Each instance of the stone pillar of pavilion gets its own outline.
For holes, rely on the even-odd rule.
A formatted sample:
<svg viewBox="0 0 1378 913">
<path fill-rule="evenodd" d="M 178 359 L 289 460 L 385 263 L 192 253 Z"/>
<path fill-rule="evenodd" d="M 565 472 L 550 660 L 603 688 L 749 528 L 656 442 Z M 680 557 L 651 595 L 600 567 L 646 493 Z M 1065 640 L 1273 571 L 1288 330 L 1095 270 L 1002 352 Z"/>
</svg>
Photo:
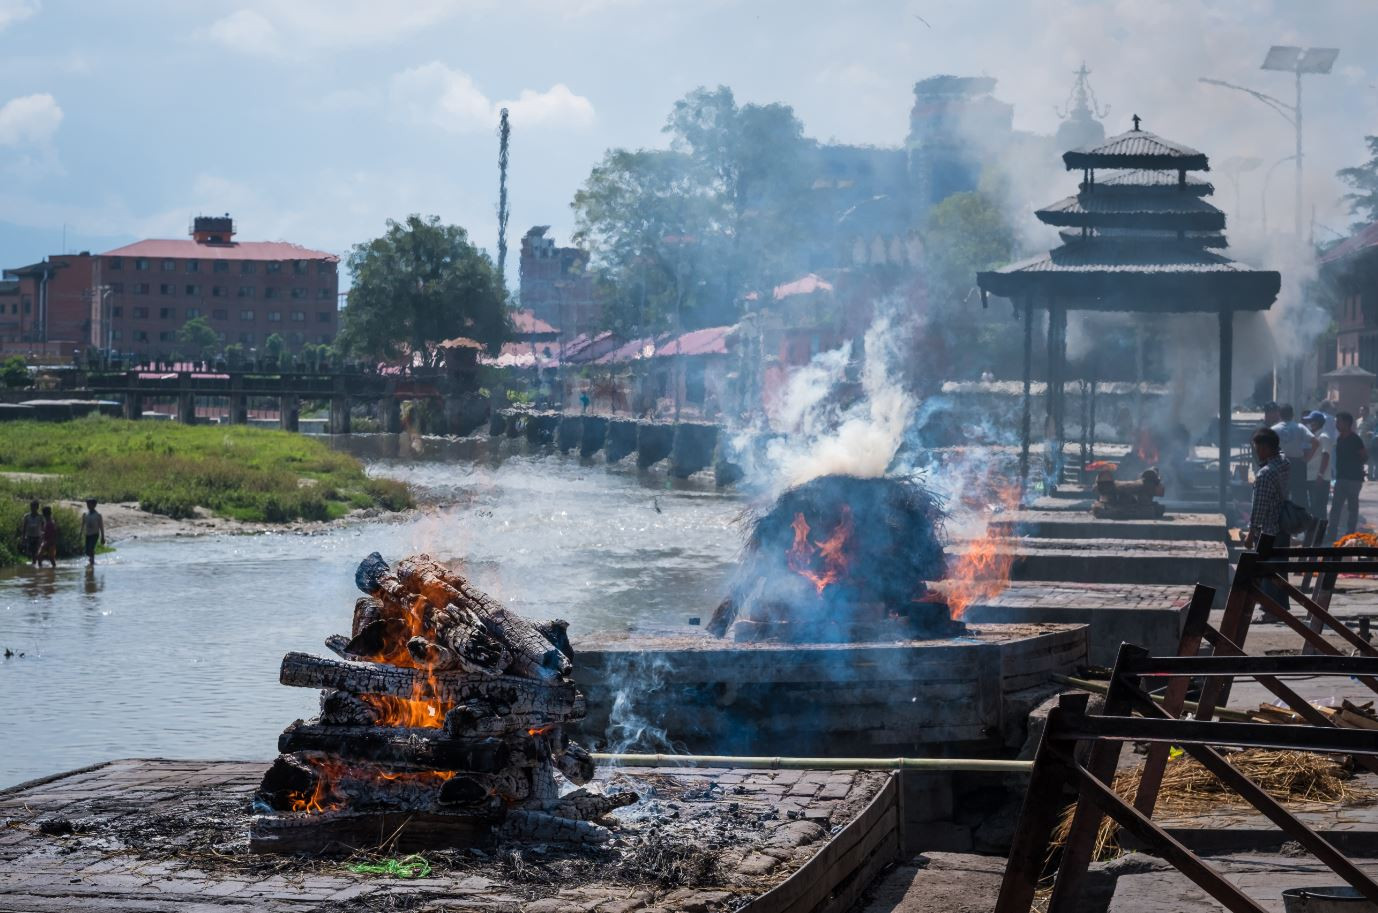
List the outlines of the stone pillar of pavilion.
<svg viewBox="0 0 1378 913">
<path fill-rule="evenodd" d="M 1132 130 L 1062 155 L 1067 171 L 1081 171 L 1078 193 L 1037 211 L 1039 221 L 1061 228 L 1062 245 L 1048 252 L 976 277 L 983 294 L 1011 298 L 1024 320 L 1024 395 L 1020 467 L 1022 485 L 1028 482 L 1031 417 L 1032 311 L 1042 308 L 1049 313 L 1046 436 L 1049 457 L 1044 483 L 1057 485 L 1063 459 L 1067 313 L 1079 310 L 1150 313 L 1163 316 L 1201 312 L 1218 314 L 1219 374 L 1219 501 L 1225 510 L 1230 476 L 1230 417 L 1232 405 L 1233 313 L 1269 309 L 1279 293 L 1280 274 L 1236 263 L 1218 251 L 1226 247 L 1224 214 L 1204 199 L 1213 193 L 1213 185 L 1193 175 L 1210 170 L 1207 155 L 1143 130 L 1136 114 Z"/>
</svg>

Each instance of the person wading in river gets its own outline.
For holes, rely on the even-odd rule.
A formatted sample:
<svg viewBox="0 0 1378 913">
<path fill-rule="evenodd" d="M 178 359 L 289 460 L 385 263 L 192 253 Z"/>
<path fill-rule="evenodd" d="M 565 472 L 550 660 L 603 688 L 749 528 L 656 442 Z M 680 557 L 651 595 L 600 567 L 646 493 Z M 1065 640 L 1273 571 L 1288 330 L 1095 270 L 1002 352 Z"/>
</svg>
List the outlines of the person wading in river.
<svg viewBox="0 0 1378 913">
<path fill-rule="evenodd" d="M 102 516 L 96 510 L 97 500 L 89 497 L 86 501 L 88 510 L 82 517 L 81 527 L 84 538 L 84 552 L 88 560 L 88 566 L 94 566 L 97 544 L 105 545 L 105 535 Z"/>
<path fill-rule="evenodd" d="M 42 510 L 43 521 L 42 538 L 39 548 L 36 565 L 41 568 L 45 559 L 51 562 L 51 566 L 55 569 L 57 563 L 58 529 L 50 506 L 44 506 Z"/>
<path fill-rule="evenodd" d="M 21 546 L 24 555 L 30 559 L 31 563 L 37 563 L 42 538 L 43 526 L 43 519 L 39 512 L 39 503 L 36 499 L 29 504 L 29 513 L 22 517 L 19 530 Z"/>
</svg>

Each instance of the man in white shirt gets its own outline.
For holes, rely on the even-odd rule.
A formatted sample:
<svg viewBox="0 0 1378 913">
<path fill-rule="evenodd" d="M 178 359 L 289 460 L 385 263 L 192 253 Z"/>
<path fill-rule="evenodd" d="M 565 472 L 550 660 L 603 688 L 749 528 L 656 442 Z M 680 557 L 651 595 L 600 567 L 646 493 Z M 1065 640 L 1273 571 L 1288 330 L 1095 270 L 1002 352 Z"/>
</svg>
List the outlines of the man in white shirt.
<svg viewBox="0 0 1378 913">
<path fill-rule="evenodd" d="M 1318 444 L 1313 456 L 1308 463 L 1308 475 L 1311 479 L 1308 483 L 1309 502 L 1307 508 L 1314 518 L 1325 518 L 1327 514 L 1331 476 L 1331 466 L 1333 459 L 1334 437 L 1325 430 L 1327 416 L 1319 411 L 1312 411 L 1303 417 L 1303 423 L 1313 434 Z"/>
<path fill-rule="evenodd" d="M 1320 446 L 1309 429 L 1295 420 L 1295 413 L 1292 405 L 1284 404 L 1279 407 L 1280 421 L 1272 427 L 1278 435 L 1281 448 L 1281 456 L 1289 463 L 1289 485 L 1288 500 L 1304 508 L 1309 500 L 1307 464 Z"/>
</svg>

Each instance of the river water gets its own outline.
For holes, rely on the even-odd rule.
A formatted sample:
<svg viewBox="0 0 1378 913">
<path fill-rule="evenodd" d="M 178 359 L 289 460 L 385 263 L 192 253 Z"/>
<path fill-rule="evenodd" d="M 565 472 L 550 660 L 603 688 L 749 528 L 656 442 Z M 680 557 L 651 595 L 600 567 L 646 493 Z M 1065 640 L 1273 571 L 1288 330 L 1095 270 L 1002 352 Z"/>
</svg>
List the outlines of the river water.
<svg viewBox="0 0 1378 913">
<path fill-rule="evenodd" d="M 112 758 L 133 757 L 259 759 L 273 756 L 277 735 L 290 721 L 316 711 L 317 692 L 279 686 L 276 671 L 285 650 L 324 653 L 323 638 L 348 631 L 354 598 L 353 567 L 375 549 L 392 558 L 422 550 L 442 559 L 460 559 L 476 584 L 531 618 L 564 617 L 575 634 L 641 622 L 678 622 L 712 613 L 741 545 L 734 520 L 744 504 L 735 496 L 602 467 L 583 467 L 570 457 L 489 454 L 487 442 L 357 436 L 339 444 L 364 457 L 371 473 L 411 481 L 433 505 L 404 521 L 382 518 L 313 534 L 283 533 L 119 542 L 119 529 L 108 530 L 115 550 L 89 572 L 81 562 L 64 562 L 55 570 L 0 571 L 0 650 L 17 654 L 0 662 L 0 786 Z"/>
</svg>

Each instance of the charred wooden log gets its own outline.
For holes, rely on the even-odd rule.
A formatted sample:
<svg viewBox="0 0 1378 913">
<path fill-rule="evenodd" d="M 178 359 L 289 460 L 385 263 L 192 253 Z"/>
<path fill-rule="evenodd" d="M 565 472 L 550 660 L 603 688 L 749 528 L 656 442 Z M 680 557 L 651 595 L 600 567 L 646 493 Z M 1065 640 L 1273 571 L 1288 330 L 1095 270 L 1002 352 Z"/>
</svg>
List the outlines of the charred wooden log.
<svg viewBox="0 0 1378 913">
<path fill-rule="evenodd" d="M 279 737 L 278 750 L 284 753 L 310 751 L 321 752 L 349 760 L 389 765 L 400 764 L 418 768 L 453 771 L 473 771 L 489 773 L 504 770 L 515 760 L 507 744 L 498 739 L 458 740 L 447 738 L 440 729 L 409 729 L 373 726 L 347 726 L 314 724 L 299 720 L 291 724 Z"/>
<path fill-rule="evenodd" d="M 555 647 L 573 664 L 574 658 L 574 652 L 568 636 L 568 622 L 562 619 L 553 619 L 535 625 L 536 630 Z"/>
<path fill-rule="evenodd" d="M 250 852 L 313 855 L 344 855 L 386 844 L 391 851 L 403 854 L 445 848 L 465 848 L 483 845 L 491 840 L 495 816 L 490 813 L 472 813 L 464 809 L 456 810 L 443 809 L 431 812 L 401 811 L 360 812 L 343 810 L 311 815 L 264 815 L 255 817 L 250 824 Z"/>
<path fill-rule="evenodd" d="M 505 705 L 499 705 L 492 701 L 472 700 L 457 705 L 445 715 L 445 728 L 451 738 L 468 738 L 503 735 L 541 729 L 548 726 L 575 722 L 584 718 L 586 714 L 586 702 L 583 694 L 577 694 L 570 711 L 564 714 L 536 713 L 514 713 Z"/>
<path fill-rule="evenodd" d="M 265 773 L 256 796 L 259 801 L 276 810 L 291 810 L 298 798 L 312 794 L 319 780 L 319 772 L 299 756 L 283 753 L 277 757 Z"/>
<path fill-rule="evenodd" d="M 324 689 L 321 694 L 321 705 L 320 722 L 325 725 L 346 726 L 374 726 L 379 724 L 380 716 L 378 708 L 353 693 L 332 689 Z"/>
<path fill-rule="evenodd" d="M 569 781 L 580 786 L 592 780 L 596 772 L 594 761 L 590 753 L 576 742 L 569 741 L 562 750 L 553 756 L 558 770 Z"/>
<path fill-rule="evenodd" d="M 279 681 L 286 686 L 339 689 L 359 694 L 377 694 L 416 699 L 429 699 L 452 704 L 481 699 L 512 708 L 513 713 L 539 714 L 558 719 L 570 716 L 583 704 L 582 697 L 572 683 L 567 681 L 542 682 L 510 675 L 478 676 L 454 672 L 432 672 L 377 663 L 331 659 L 291 651 L 283 657 Z"/>
<path fill-rule="evenodd" d="M 426 613 L 427 629 L 435 633 L 430 637 L 414 636 L 405 644 L 413 660 L 419 665 L 438 670 L 460 670 L 472 673 L 500 674 L 512 664 L 512 655 L 498 639 L 494 638 L 480 618 L 473 611 L 449 603 L 439 608 L 432 608 Z"/>
<path fill-rule="evenodd" d="M 356 570 L 355 579 L 357 588 L 371 597 L 381 593 L 399 602 L 409 602 L 409 593 L 398 580 L 387 563 L 377 551 L 364 558 Z"/>
<path fill-rule="evenodd" d="M 362 596 L 356 600 L 354 610 L 351 631 L 351 637 L 358 636 L 370 623 L 384 618 L 384 608 L 382 600 L 371 596 Z"/>
<path fill-rule="evenodd" d="M 633 792 L 625 792 L 611 795 L 599 795 L 580 789 L 553 800 L 530 801 L 522 805 L 523 810 L 541 812 L 563 818 L 587 821 L 596 821 L 606 816 L 616 809 L 629 806 L 639 801 L 640 796 Z"/>
<path fill-rule="evenodd" d="M 526 842 L 554 842 L 593 845 L 601 845 L 613 839 L 609 829 L 590 822 L 560 817 L 544 812 L 513 809 L 508 812 L 497 832 L 502 839 Z"/>
<path fill-rule="evenodd" d="M 324 642 L 327 649 L 344 659 L 356 658 L 349 655 L 347 649 L 350 638 L 343 635 L 335 634 L 327 637 Z"/>
</svg>

